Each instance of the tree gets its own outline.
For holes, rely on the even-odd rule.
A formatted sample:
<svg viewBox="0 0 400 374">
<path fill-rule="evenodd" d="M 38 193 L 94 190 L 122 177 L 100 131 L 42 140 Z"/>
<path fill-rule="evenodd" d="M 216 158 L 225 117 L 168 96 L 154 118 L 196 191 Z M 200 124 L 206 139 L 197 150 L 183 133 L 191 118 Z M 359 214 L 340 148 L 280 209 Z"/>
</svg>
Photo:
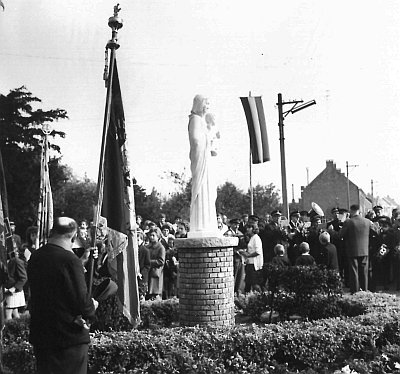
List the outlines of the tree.
<svg viewBox="0 0 400 374">
<path fill-rule="evenodd" d="M 260 217 L 265 217 L 267 213 L 269 213 L 274 210 L 280 208 L 279 195 L 274 184 L 270 183 L 270 184 L 266 186 L 262 186 L 258 183 L 253 189 L 253 201 L 254 213 Z M 249 199 L 250 197 L 250 189 L 248 192 Z"/>
<path fill-rule="evenodd" d="M 45 111 L 41 109 L 33 109 L 33 105 L 42 102 L 39 98 L 33 96 L 24 86 L 10 91 L 8 95 L 0 95 L 0 147 L 3 157 L 8 193 L 10 216 L 16 222 L 18 231 L 23 234 L 25 227 L 35 222 L 39 197 L 40 161 L 42 134 L 42 125 L 51 123 L 60 119 L 68 118 L 65 110 L 57 109 Z M 50 143 L 50 147 L 54 153 L 50 162 L 50 177 L 53 188 L 69 178 L 66 168 L 60 165 L 60 149 L 58 145 Z M 54 129 L 49 136 L 50 140 L 56 137 L 65 138 L 65 133 Z"/>
<path fill-rule="evenodd" d="M 168 219 L 173 221 L 176 216 L 180 216 L 183 220 L 189 221 L 190 215 L 191 189 L 191 177 L 189 180 L 184 171 L 182 174 L 171 171 L 165 173 L 167 177 L 175 186 L 175 191 L 170 193 L 169 196 L 163 199 L 162 210 L 167 216 L 167 220 Z"/>
<path fill-rule="evenodd" d="M 94 212 L 94 207 L 97 203 L 97 199 L 96 188 L 97 184 L 86 177 L 82 181 L 72 176 L 71 176 L 70 180 L 65 181 L 63 185 L 56 189 L 54 193 L 54 212 L 56 216 L 61 215 L 71 217 L 77 220 L 86 219 L 90 222 L 93 218 Z"/>
<path fill-rule="evenodd" d="M 226 215 L 230 218 L 240 218 L 242 214 L 248 212 L 250 208 L 249 198 L 245 194 L 242 190 L 238 189 L 233 183 L 227 181 L 223 185 L 218 187 L 217 191 L 216 210 Z"/>
</svg>

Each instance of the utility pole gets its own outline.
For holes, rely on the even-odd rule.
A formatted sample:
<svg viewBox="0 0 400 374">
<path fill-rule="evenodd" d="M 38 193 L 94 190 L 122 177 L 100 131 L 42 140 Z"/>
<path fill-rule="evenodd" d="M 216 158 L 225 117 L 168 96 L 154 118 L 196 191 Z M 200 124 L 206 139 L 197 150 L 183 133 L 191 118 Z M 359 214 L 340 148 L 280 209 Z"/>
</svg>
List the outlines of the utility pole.
<svg viewBox="0 0 400 374">
<path fill-rule="evenodd" d="M 278 123 L 279 131 L 280 148 L 281 162 L 282 191 L 283 209 L 283 215 L 287 218 L 289 218 L 289 210 L 287 192 L 286 167 L 285 155 L 284 134 L 284 118 L 290 113 L 294 114 L 295 113 L 312 105 L 316 104 L 315 100 L 310 101 L 305 103 L 301 100 L 297 100 L 293 101 L 285 102 L 282 99 L 282 95 L 280 92 L 278 95 L 278 100 L 277 104 L 278 108 L 278 115 L 279 121 Z M 293 105 L 288 111 L 283 112 L 283 106 L 287 104 Z"/>
<path fill-rule="evenodd" d="M 371 193 L 372 207 L 374 206 L 374 188 L 373 183 L 374 185 L 373 179 L 371 179 Z"/>
<path fill-rule="evenodd" d="M 348 161 L 346 161 L 346 168 L 347 186 L 347 201 L 348 209 L 350 209 L 350 194 L 349 177 L 349 167 L 357 167 L 360 165 L 350 165 L 349 166 Z"/>
</svg>

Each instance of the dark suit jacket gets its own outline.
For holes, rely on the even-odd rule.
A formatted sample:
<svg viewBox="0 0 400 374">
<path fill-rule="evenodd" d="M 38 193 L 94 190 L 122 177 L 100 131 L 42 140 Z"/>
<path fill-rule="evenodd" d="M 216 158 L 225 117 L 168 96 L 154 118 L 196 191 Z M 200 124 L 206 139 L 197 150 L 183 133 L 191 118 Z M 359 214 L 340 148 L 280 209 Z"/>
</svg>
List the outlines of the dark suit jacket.
<svg viewBox="0 0 400 374">
<path fill-rule="evenodd" d="M 87 292 L 83 266 L 79 258 L 72 252 L 52 244 L 47 244 L 33 253 L 28 263 L 28 279 L 30 284 L 31 294 L 30 311 L 31 315 L 30 332 L 30 341 L 34 346 L 43 348 L 56 347 L 60 348 L 89 343 L 90 339 L 88 330 L 74 322 L 75 318 L 80 315 L 86 320 L 94 317 L 95 310 L 93 302 Z"/>
<path fill-rule="evenodd" d="M 344 242 L 346 250 L 346 255 L 349 257 L 368 256 L 369 248 L 369 235 L 372 225 L 371 221 L 359 215 L 357 215 L 345 221 L 342 228 L 339 233 L 340 237 L 344 239 Z"/>
</svg>

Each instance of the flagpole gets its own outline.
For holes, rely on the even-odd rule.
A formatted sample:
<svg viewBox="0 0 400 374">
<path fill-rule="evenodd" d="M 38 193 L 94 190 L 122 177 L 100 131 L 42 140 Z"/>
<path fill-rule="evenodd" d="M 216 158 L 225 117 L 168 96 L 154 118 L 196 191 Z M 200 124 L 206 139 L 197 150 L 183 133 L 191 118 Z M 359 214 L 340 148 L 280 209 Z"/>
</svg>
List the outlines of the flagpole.
<svg viewBox="0 0 400 374">
<path fill-rule="evenodd" d="M 112 31 L 112 39 L 107 42 L 106 49 L 106 65 L 107 63 L 107 51 L 110 50 L 110 58 L 108 71 L 107 75 L 107 64 L 105 68 L 104 77 L 106 81 L 107 89 L 103 129 L 101 149 L 98 177 L 97 190 L 97 203 L 95 208 L 94 221 L 94 231 L 92 235 L 92 247 L 96 247 L 96 238 L 98 225 L 99 225 L 101 209 L 103 201 L 104 181 L 104 164 L 105 158 L 106 140 L 110 121 L 112 94 L 112 86 L 115 61 L 115 52 L 119 47 L 118 39 L 117 38 L 118 30 L 123 27 L 122 20 L 118 15 L 120 9 L 118 3 L 114 8 L 114 16 L 109 18 L 108 24 Z M 92 253 L 89 270 L 88 289 L 88 293 L 91 294 L 92 292 L 94 269 L 94 261 Z"/>
<path fill-rule="evenodd" d="M 250 146 L 249 159 L 249 168 L 250 174 L 249 172 L 250 180 L 250 214 L 253 215 L 254 213 L 254 199 L 253 195 L 252 176 L 252 157 L 251 148 Z"/>
</svg>

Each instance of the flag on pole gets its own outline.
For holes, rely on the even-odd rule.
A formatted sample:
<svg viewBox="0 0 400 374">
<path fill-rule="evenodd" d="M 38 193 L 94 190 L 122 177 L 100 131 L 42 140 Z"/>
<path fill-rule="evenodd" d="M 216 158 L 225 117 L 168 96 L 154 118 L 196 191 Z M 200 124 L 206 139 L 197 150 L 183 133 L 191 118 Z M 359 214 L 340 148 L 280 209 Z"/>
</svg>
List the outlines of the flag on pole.
<svg viewBox="0 0 400 374">
<path fill-rule="evenodd" d="M 118 284 L 117 296 L 122 305 L 124 315 L 133 323 L 139 320 L 139 297 L 137 280 L 138 270 L 138 248 L 136 234 L 136 225 L 133 186 L 128 156 L 124 114 L 116 61 L 114 57 L 114 62 L 110 64 L 112 68 L 110 116 L 109 126 L 106 136 L 106 143 L 104 155 L 103 182 L 103 193 L 101 209 L 101 216 L 107 220 L 109 246 L 108 251 L 109 267 L 112 279 Z"/>
<path fill-rule="evenodd" d="M 49 172 L 49 160 L 48 143 L 47 134 L 45 131 L 45 135 L 43 139 L 41 161 L 40 186 L 40 194 L 39 201 L 37 222 L 38 228 L 38 239 L 37 248 L 47 243 L 48 238 L 53 225 L 53 203 Z"/>
<path fill-rule="evenodd" d="M 262 163 L 270 160 L 267 131 L 262 100 L 260 96 L 240 97 L 244 109 L 248 126 L 252 159 L 253 164 Z"/>
</svg>

